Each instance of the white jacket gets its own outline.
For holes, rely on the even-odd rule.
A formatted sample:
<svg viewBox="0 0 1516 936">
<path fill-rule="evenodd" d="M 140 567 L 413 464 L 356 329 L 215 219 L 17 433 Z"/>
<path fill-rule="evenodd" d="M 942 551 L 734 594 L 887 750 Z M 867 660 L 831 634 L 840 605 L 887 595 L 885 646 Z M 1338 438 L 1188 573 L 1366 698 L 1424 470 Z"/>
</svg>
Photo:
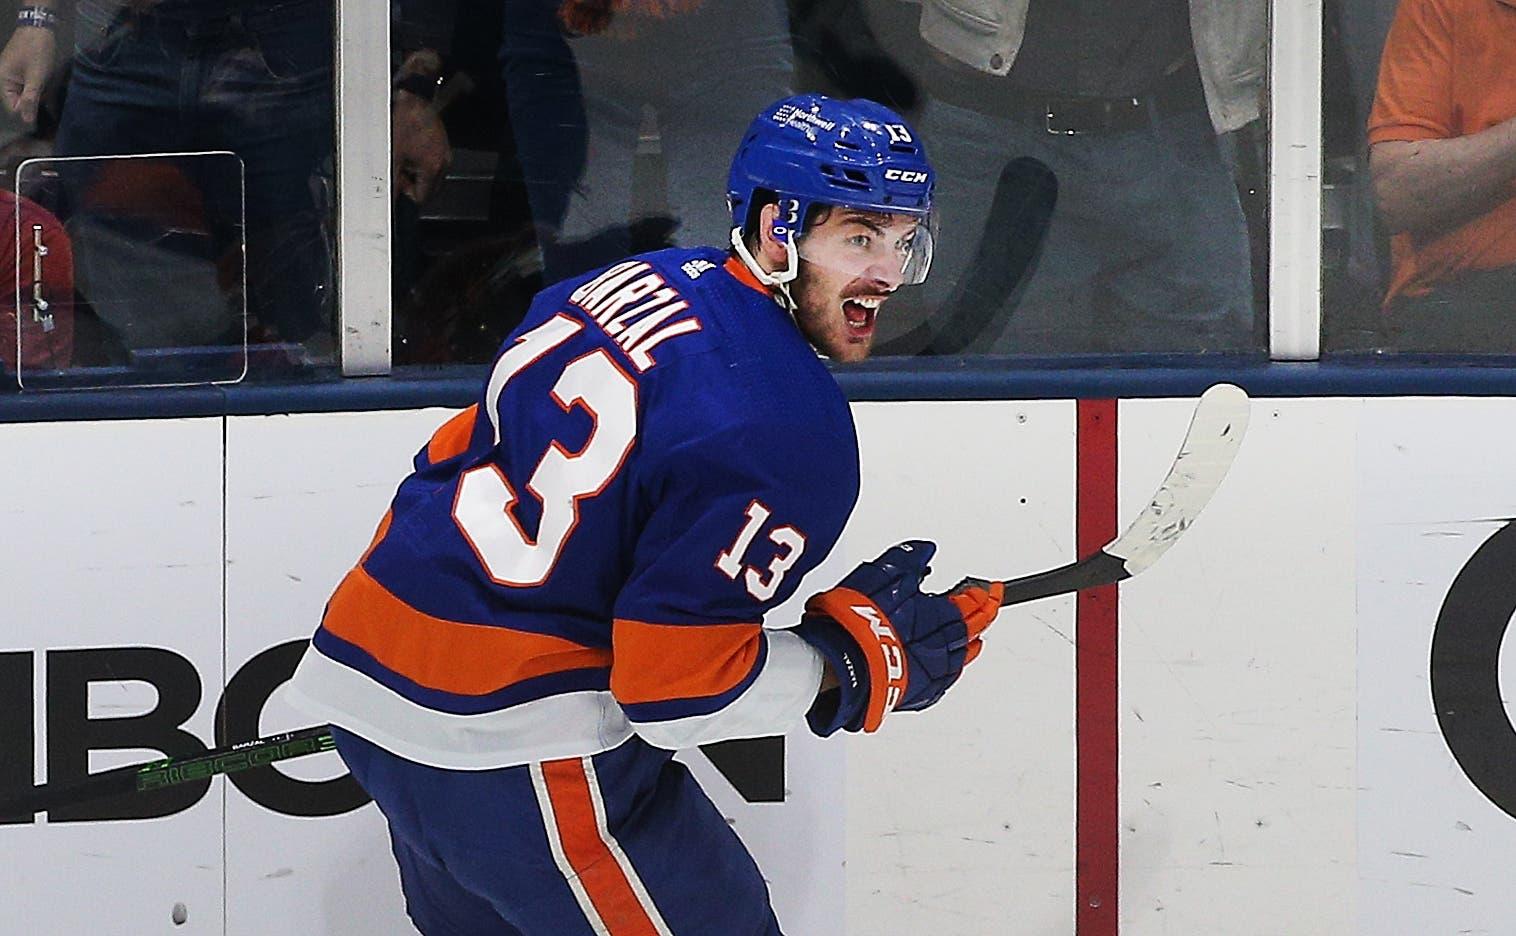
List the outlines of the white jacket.
<svg viewBox="0 0 1516 936">
<path fill-rule="evenodd" d="M 1195 50 L 1211 120 L 1218 133 L 1236 130 L 1260 116 L 1266 85 L 1268 38 L 1268 0 L 1190 0 L 1190 17 Z M 1004 75 L 1009 72 L 1021 45 L 1030 0 L 910 0 L 921 4 L 920 34 L 927 43 L 943 53 L 987 74 Z M 1061 2 L 1057 0 L 1034 0 L 1038 2 Z"/>
</svg>

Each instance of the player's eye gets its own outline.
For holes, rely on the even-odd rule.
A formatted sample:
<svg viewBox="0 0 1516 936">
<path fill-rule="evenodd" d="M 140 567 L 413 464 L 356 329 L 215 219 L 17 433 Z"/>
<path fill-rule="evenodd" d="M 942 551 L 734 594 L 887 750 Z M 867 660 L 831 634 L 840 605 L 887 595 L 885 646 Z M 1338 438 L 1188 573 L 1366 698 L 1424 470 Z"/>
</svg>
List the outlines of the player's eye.
<svg viewBox="0 0 1516 936">
<path fill-rule="evenodd" d="M 862 233 L 858 233 L 848 237 L 846 242 L 851 246 L 857 247 L 861 249 L 866 249 L 870 247 L 872 240 L 870 235 Z"/>
</svg>

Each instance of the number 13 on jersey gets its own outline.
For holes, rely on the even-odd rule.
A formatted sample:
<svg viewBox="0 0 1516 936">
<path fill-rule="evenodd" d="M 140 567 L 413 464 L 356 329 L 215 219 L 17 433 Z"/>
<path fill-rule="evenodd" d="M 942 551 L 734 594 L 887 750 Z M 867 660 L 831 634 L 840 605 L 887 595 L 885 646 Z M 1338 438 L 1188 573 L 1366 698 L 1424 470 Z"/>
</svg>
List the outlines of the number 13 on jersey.
<svg viewBox="0 0 1516 936">
<path fill-rule="evenodd" d="M 774 597 L 784 576 L 798 561 L 804 552 L 807 537 L 794 527 L 787 525 L 777 527 L 769 533 L 768 539 L 781 549 L 767 567 L 766 574 L 741 562 L 758 534 L 773 512 L 760 501 L 753 500 L 746 510 L 747 521 L 732 544 L 718 554 L 715 566 L 729 578 L 735 580 L 741 575 L 748 592 L 757 600 L 766 601 Z"/>
<path fill-rule="evenodd" d="M 589 436 L 577 452 L 571 452 L 555 439 L 548 444 L 525 487 L 542 502 L 541 518 L 535 538 L 527 533 L 514 515 L 518 494 L 498 466 L 489 462 L 466 471 L 460 480 L 453 512 L 455 522 L 496 584 L 530 588 L 546 581 L 579 521 L 579 502 L 603 492 L 623 465 L 637 435 L 637 384 L 602 347 L 574 359 L 563 368 L 549 395 L 565 412 L 579 406 L 594 420 Z M 581 330 L 582 324 L 561 314 L 519 337 L 494 366 L 482 409 L 494 425 L 494 442 L 500 443 L 499 398 L 511 380 Z"/>
</svg>

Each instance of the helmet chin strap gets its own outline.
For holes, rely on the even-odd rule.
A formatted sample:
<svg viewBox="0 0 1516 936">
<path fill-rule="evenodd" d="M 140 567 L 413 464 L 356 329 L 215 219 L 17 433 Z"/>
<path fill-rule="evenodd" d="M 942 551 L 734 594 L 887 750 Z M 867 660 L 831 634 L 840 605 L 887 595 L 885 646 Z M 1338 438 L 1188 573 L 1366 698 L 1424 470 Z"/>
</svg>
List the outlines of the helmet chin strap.
<svg viewBox="0 0 1516 936">
<path fill-rule="evenodd" d="M 740 227 L 733 227 L 731 234 L 732 247 L 744 264 L 758 281 L 773 288 L 788 311 L 793 314 L 798 310 L 790 290 L 789 284 L 796 279 L 799 269 L 799 260 L 797 251 L 791 239 L 783 240 L 787 257 L 787 268 L 774 272 L 768 272 L 761 266 L 745 244 Z"/>
<path fill-rule="evenodd" d="M 742 237 L 740 228 L 733 228 L 731 236 L 733 248 L 746 267 L 760 283 L 772 287 L 781 304 L 794 318 L 799 310 L 791 293 L 789 284 L 798 277 L 799 263 L 798 253 L 792 241 L 784 241 L 787 257 L 787 269 L 771 273 L 763 269 L 749 250 Z M 812 343 L 818 357 L 825 360 L 829 357 Z M 796 323 L 799 328 L 798 318 Z"/>
</svg>

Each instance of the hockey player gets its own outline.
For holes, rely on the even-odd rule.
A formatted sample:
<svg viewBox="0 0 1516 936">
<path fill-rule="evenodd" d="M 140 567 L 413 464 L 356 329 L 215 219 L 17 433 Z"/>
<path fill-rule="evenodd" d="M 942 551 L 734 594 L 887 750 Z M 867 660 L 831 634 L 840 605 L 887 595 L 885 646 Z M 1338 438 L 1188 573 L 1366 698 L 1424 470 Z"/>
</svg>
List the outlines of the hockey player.
<svg viewBox="0 0 1516 936">
<path fill-rule="evenodd" d="M 999 586 L 945 596 L 919 591 L 935 546 L 922 540 L 897 545 L 810 600 L 797 627 L 766 630 L 759 623 L 833 547 L 857 499 L 858 441 L 844 396 L 815 352 L 843 361 L 867 357 L 879 308 L 897 287 L 923 279 L 930 264 L 932 168 L 901 117 L 877 104 L 808 95 L 782 100 L 757 117 L 742 140 L 731 169 L 732 249 L 673 249 L 639 256 L 542 291 L 496 360 L 478 403 L 447 422 L 418 454 L 367 552 L 337 589 L 292 683 L 297 704 L 335 725 L 338 752 L 387 818 L 411 919 L 426 936 L 670 936 L 773 936 L 780 933 L 761 874 L 741 843 L 672 751 L 722 739 L 782 734 L 804 718 L 817 734 L 876 730 L 892 711 L 923 709 L 937 701 L 974 657 L 1001 598 Z"/>
</svg>

